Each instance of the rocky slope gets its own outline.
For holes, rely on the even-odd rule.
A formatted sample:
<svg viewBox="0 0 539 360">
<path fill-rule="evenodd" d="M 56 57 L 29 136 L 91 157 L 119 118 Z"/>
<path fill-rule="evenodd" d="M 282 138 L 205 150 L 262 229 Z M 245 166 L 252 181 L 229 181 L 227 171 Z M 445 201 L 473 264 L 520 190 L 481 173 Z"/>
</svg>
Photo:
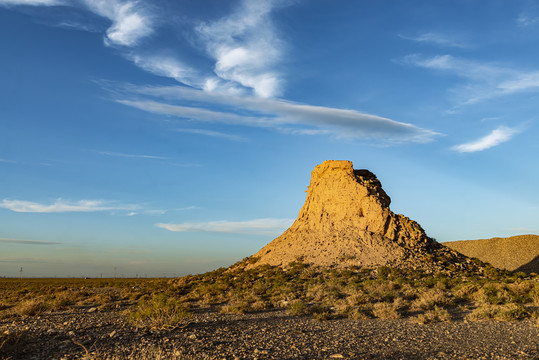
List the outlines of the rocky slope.
<svg viewBox="0 0 539 360">
<path fill-rule="evenodd" d="M 523 235 L 506 238 L 498 238 L 475 240 L 448 242 L 443 244 L 469 257 L 475 257 L 496 267 L 513 271 L 519 271 L 539 273 L 539 235 Z"/>
<path fill-rule="evenodd" d="M 405 216 L 394 214 L 389 207 L 391 201 L 374 174 L 367 170 L 354 170 L 351 161 L 326 161 L 316 167 L 312 172 L 306 200 L 294 224 L 279 237 L 253 255 L 259 259 L 256 265 L 263 264 L 286 266 L 289 262 L 299 259 L 305 262 L 322 266 L 348 266 L 352 265 L 365 266 L 378 266 L 382 265 L 430 270 L 439 270 L 451 264 L 455 270 L 476 268 L 469 259 L 429 238 L 419 224 Z"/>
</svg>

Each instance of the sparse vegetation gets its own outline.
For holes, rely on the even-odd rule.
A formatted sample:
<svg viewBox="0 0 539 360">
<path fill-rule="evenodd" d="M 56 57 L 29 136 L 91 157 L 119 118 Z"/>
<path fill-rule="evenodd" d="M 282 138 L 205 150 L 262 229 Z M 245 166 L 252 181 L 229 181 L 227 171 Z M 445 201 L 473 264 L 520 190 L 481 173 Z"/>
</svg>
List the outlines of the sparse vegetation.
<svg viewBox="0 0 539 360">
<path fill-rule="evenodd" d="M 162 328 L 173 327 L 179 323 L 182 320 L 191 316 L 187 306 L 180 301 L 172 297 L 169 297 L 164 294 L 156 294 L 150 299 L 139 302 L 135 309 L 128 311 L 128 315 L 130 320 L 137 324 L 144 323 L 156 328 Z"/>
<path fill-rule="evenodd" d="M 227 270 L 221 269 L 201 275 L 183 277 L 171 282 L 180 300 L 200 306 L 209 305 L 220 306 L 220 312 L 242 313 L 273 308 L 286 308 L 290 314 L 300 316 L 311 316 L 318 319 L 328 319 L 336 317 L 347 317 L 357 319 L 375 317 L 387 319 L 408 318 L 421 323 L 453 320 L 457 313 L 472 319 L 488 317 L 479 315 L 486 304 L 503 306 L 491 317 L 500 320 L 515 320 L 538 316 L 537 302 L 539 297 L 539 284 L 536 276 L 502 271 L 488 267 L 483 275 L 460 273 L 456 275 L 428 274 L 418 271 L 380 267 L 376 269 L 353 267 L 345 269 L 312 267 L 298 260 L 290 263 L 286 269 L 265 265 L 254 268 L 247 268 L 253 259 L 246 259 Z"/>
<path fill-rule="evenodd" d="M 52 279 L 0 280 L 0 319 L 39 315 L 50 311 L 66 311 L 82 307 L 95 307 L 102 311 L 128 306 L 127 317 L 139 326 L 146 325 L 156 327 L 172 326 L 189 316 L 191 309 L 206 308 L 223 313 L 240 314 L 271 309 L 286 309 L 289 314 L 297 316 L 310 316 L 320 320 L 342 317 L 354 319 L 373 318 L 394 319 L 403 318 L 422 323 L 459 319 L 476 320 L 490 319 L 503 320 L 516 320 L 539 317 L 539 280 L 537 276 L 498 270 L 487 266 L 483 275 L 460 273 L 451 275 L 429 274 L 418 271 L 380 267 L 375 269 L 352 267 L 343 269 L 315 267 L 297 260 L 288 264 L 287 269 L 266 265 L 248 268 L 255 260 L 248 258 L 227 269 L 222 268 L 200 275 L 191 275 L 172 280 L 162 279 Z"/>
</svg>

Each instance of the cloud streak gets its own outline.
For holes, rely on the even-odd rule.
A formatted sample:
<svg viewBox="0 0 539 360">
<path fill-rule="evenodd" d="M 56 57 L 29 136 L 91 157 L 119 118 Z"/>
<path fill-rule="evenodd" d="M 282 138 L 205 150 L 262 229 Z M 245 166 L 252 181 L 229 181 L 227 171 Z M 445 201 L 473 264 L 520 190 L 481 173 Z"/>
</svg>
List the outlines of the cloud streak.
<svg viewBox="0 0 539 360">
<path fill-rule="evenodd" d="M 419 34 L 416 36 L 407 36 L 400 34 L 398 35 L 400 38 L 420 43 L 431 44 L 444 47 L 467 48 L 471 46 L 454 38 L 447 35 L 442 34 L 433 32 L 427 32 L 425 33 Z"/>
<path fill-rule="evenodd" d="M 416 55 L 410 55 L 404 58 L 403 63 L 410 65 L 453 74 L 466 80 L 466 84 L 452 89 L 456 95 L 460 106 L 468 105 L 498 97 L 523 92 L 535 91 L 539 90 L 539 71 L 525 71 L 519 70 L 493 63 L 485 63 L 459 58 L 449 55 L 443 55 L 431 57 L 427 57 Z"/>
<path fill-rule="evenodd" d="M 15 244 L 32 245 L 54 245 L 63 244 L 60 242 L 49 241 L 29 240 L 12 239 L 8 238 L 0 238 L 0 243 L 11 243 Z"/>
<path fill-rule="evenodd" d="M 512 139 L 519 131 L 517 130 L 502 126 L 500 126 L 487 135 L 477 140 L 452 147 L 452 150 L 462 153 L 466 153 L 482 151 L 499 145 Z"/>
<path fill-rule="evenodd" d="M 58 213 L 81 212 L 121 211 L 134 211 L 140 209 L 140 206 L 136 205 L 115 205 L 110 202 L 102 200 L 90 200 L 68 201 L 62 199 L 58 199 L 54 202 L 50 204 L 45 204 L 29 201 L 3 199 L 0 203 L 0 208 L 4 208 L 15 212 L 26 213 Z"/>
<path fill-rule="evenodd" d="M 187 133 L 205 136 L 220 138 L 222 138 L 234 141 L 247 141 L 247 139 L 243 137 L 235 135 L 229 134 L 224 133 L 216 131 L 203 129 L 175 129 L 176 132 Z"/>
<path fill-rule="evenodd" d="M 351 110 L 301 104 L 278 99 L 270 99 L 248 96 L 235 96 L 208 92 L 180 86 L 151 87 L 150 86 L 118 85 L 117 94 L 123 90 L 125 96 L 133 99 L 120 99 L 116 101 L 122 104 L 157 114 L 172 116 L 188 120 L 248 126 L 272 128 L 283 133 L 307 135 L 329 135 L 340 138 L 368 138 L 382 140 L 389 142 L 410 142 L 423 143 L 431 141 L 440 134 L 430 130 L 420 128 L 414 125 L 378 116 Z M 220 105 L 219 111 L 199 108 L 206 104 Z M 177 102 L 187 102 L 194 103 L 197 107 L 173 104 Z M 140 95 L 161 99 L 159 101 L 148 99 L 135 99 Z"/>
<path fill-rule="evenodd" d="M 269 235 L 278 234 L 282 232 L 292 225 L 294 219 L 285 219 L 264 218 L 260 219 L 257 219 L 245 221 L 217 221 L 190 223 L 171 224 L 161 223 L 157 223 L 156 226 L 174 232 L 200 232 L 223 233 L 259 234 L 267 234 Z"/>
<path fill-rule="evenodd" d="M 160 156 L 149 155 L 135 154 L 130 154 L 113 152 L 105 151 L 98 151 L 99 154 L 107 156 L 116 157 L 131 158 L 150 159 L 167 160 L 171 158 Z"/>
<path fill-rule="evenodd" d="M 60 5 L 64 2 L 63 1 L 57 0 L 0 0 L 0 6 L 53 6 Z"/>
</svg>

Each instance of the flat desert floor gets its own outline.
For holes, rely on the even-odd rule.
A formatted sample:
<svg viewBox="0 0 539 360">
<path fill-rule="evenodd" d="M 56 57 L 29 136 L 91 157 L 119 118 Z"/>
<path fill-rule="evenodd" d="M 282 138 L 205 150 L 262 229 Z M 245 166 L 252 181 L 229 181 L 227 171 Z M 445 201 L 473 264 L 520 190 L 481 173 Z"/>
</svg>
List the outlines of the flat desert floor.
<svg viewBox="0 0 539 360">
<path fill-rule="evenodd" d="M 123 312 L 130 304 L 119 304 L 115 309 L 102 310 L 89 307 L 46 313 L 36 316 L 1 320 L 0 327 L 6 341 L 0 350 L 0 359 L 257 359 L 490 359 L 539 359 L 539 328 L 537 320 L 510 321 L 500 322 L 492 320 L 469 322 L 463 320 L 425 324 L 418 324 L 405 320 L 361 319 L 337 319 L 321 321 L 308 317 L 294 316 L 283 310 L 268 310 L 245 314 L 223 314 L 208 308 L 193 309 L 193 317 L 181 321 L 177 326 L 163 329 L 153 329 L 149 327 L 138 327 L 127 321 Z"/>
</svg>

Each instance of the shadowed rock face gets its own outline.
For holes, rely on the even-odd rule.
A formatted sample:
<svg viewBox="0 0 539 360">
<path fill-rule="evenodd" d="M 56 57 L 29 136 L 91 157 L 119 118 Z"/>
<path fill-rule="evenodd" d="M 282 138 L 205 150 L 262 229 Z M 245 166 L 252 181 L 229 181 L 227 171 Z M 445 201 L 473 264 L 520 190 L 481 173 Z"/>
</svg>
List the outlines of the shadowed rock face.
<svg viewBox="0 0 539 360">
<path fill-rule="evenodd" d="M 306 200 L 294 224 L 279 237 L 263 248 L 254 256 L 259 258 L 257 264 L 265 264 L 286 266 L 290 262 L 300 258 L 306 262 L 322 266 L 335 265 L 358 265 L 362 266 L 385 265 L 399 267 L 426 268 L 423 259 L 426 255 L 435 251 L 444 253 L 458 262 L 466 258 L 444 247 L 427 236 L 419 224 L 402 215 L 394 214 L 389 207 L 391 201 L 374 174 L 367 170 L 354 170 L 351 161 L 326 161 L 313 169 Z"/>
</svg>

